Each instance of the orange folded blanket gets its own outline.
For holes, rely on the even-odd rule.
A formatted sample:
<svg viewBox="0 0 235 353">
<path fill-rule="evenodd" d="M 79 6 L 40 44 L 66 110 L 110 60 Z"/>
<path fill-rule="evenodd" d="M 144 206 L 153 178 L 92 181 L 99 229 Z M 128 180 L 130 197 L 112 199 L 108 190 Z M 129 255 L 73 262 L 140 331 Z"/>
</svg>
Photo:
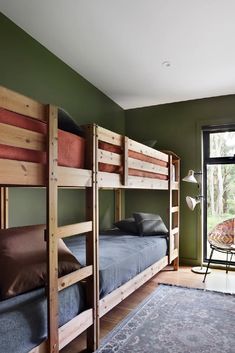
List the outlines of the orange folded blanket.
<svg viewBox="0 0 235 353">
<path fill-rule="evenodd" d="M 62 166 L 78 168 L 84 168 L 85 154 L 85 140 L 84 138 L 62 130 L 58 130 L 58 164 Z M 0 123 L 7 124 L 44 134 L 46 134 L 46 124 L 38 120 L 32 119 L 28 117 L 9 111 L 5 109 L 0 109 Z M 32 162 L 39 163 L 46 163 L 46 152 L 37 151 L 16 147 L 0 144 L 0 158 L 9 159 Z"/>
</svg>

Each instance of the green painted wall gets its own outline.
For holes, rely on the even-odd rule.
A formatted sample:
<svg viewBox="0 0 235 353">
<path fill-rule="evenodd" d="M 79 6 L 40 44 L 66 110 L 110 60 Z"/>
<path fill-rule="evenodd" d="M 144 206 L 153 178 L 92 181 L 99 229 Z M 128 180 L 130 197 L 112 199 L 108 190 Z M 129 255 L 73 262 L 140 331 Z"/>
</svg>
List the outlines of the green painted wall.
<svg viewBox="0 0 235 353">
<path fill-rule="evenodd" d="M 182 175 L 186 174 L 188 169 L 201 169 L 200 152 L 200 127 L 207 124 L 235 122 L 235 96 L 229 96 L 169 104 L 131 110 L 125 112 L 117 105 L 102 93 L 37 42 L 4 16 L 0 13 L 0 38 L 1 44 L 0 67 L 0 84 L 29 96 L 45 103 L 52 103 L 63 107 L 81 124 L 93 122 L 117 132 L 124 133 L 126 124 L 126 134 L 135 139 L 141 141 L 152 139 L 158 139 L 156 148 L 174 150 L 182 158 L 181 169 Z M 45 191 L 40 189 L 18 189 L 10 189 L 10 226 L 45 222 Z M 200 256 L 200 207 L 194 213 L 187 209 L 184 199 L 187 194 L 192 195 L 197 193 L 196 185 L 181 183 L 181 221 L 180 256 L 186 262 L 197 263 Z M 133 211 L 155 211 L 161 213 L 166 221 L 167 196 L 165 192 L 137 191 L 126 191 L 126 214 L 130 215 Z M 59 215 L 60 224 L 72 223 L 84 218 L 84 193 L 79 191 L 64 190 L 60 192 Z M 101 227 L 108 227 L 113 221 L 113 192 L 100 192 L 101 220 Z"/>
<path fill-rule="evenodd" d="M 124 133 L 125 118 L 124 112 L 120 107 L 87 81 L 32 38 L 2 14 L 0 14 L 0 41 L 1 45 L 0 66 L 0 84 L 44 103 L 50 103 L 64 108 L 81 124 L 93 122 L 117 132 Z M 10 226 L 26 224 L 41 223 L 45 221 L 45 192 L 41 190 L 10 189 Z M 77 221 L 84 217 L 83 212 L 84 195 L 80 192 L 64 190 L 59 195 L 61 201 L 59 211 L 59 221 L 63 224 Z M 107 191 L 105 194 L 101 193 L 101 226 L 104 227 L 109 225 L 112 221 L 112 213 L 109 206 L 114 204 L 113 193 Z"/>
<path fill-rule="evenodd" d="M 126 134 L 130 137 L 139 141 L 143 141 L 153 139 L 157 140 L 156 148 L 161 150 L 165 149 L 173 151 L 181 157 L 181 175 L 186 176 L 188 169 L 201 170 L 201 126 L 211 124 L 218 124 L 235 123 L 235 95 L 206 99 L 182 102 L 129 110 L 125 112 L 126 116 Z M 181 182 L 181 220 L 180 253 L 181 259 L 186 263 L 197 263 L 200 259 L 201 237 L 200 206 L 193 212 L 188 209 L 185 202 L 185 195 L 197 195 L 197 186 L 192 184 Z M 126 214 L 129 216 L 134 209 L 150 211 L 156 210 L 162 213 L 164 218 L 166 218 L 167 199 L 164 192 L 151 192 L 145 197 L 142 192 L 136 192 L 128 191 L 126 194 Z"/>
</svg>

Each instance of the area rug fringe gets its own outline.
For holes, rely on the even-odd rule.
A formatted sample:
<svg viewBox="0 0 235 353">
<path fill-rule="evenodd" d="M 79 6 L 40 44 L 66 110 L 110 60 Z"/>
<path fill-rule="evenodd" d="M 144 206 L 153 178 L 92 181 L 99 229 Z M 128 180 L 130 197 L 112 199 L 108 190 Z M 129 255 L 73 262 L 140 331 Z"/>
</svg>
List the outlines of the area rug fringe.
<svg viewBox="0 0 235 353">
<path fill-rule="evenodd" d="M 193 290 L 197 290 L 205 292 L 210 292 L 225 295 L 223 294 L 228 295 L 235 296 L 235 293 L 231 292 L 220 291 L 216 290 L 212 290 L 205 288 L 199 288 L 195 287 L 185 286 L 179 284 L 163 283 L 159 282 L 159 287 L 161 286 L 165 286 L 176 287 L 189 289 Z M 158 288 L 157 286 L 156 290 Z"/>
</svg>

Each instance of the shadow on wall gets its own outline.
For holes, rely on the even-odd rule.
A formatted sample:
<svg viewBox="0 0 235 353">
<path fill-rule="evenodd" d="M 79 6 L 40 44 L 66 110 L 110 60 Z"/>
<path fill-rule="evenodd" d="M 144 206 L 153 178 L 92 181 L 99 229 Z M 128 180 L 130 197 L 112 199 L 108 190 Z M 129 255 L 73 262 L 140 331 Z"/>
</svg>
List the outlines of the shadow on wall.
<svg viewBox="0 0 235 353">
<path fill-rule="evenodd" d="M 9 188 L 9 227 L 39 224 L 46 224 L 46 190 L 41 188 Z M 85 213 L 85 190 L 59 190 L 58 197 L 58 221 L 59 225 L 73 224 L 81 221 L 85 221 L 86 214 Z M 99 212 L 100 218 L 100 229 L 105 229 L 113 227 L 114 219 L 115 218 L 114 211 L 115 196 L 113 191 L 104 191 L 99 191 L 100 203 L 99 201 L 100 208 Z"/>
<path fill-rule="evenodd" d="M 126 190 L 126 205 L 125 203 L 126 211 L 126 217 L 131 217 L 133 212 L 144 212 L 158 214 L 162 217 L 163 220 L 167 225 L 168 221 L 168 194 L 165 190 L 161 191 L 159 190 L 155 191 L 151 190 Z"/>
</svg>

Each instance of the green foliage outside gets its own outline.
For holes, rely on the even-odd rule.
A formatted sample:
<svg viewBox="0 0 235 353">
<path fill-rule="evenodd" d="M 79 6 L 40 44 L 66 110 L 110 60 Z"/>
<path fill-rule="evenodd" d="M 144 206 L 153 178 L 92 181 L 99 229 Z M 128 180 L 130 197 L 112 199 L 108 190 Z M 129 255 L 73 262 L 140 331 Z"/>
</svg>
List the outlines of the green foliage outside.
<svg viewBox="0 0 235 353">
<path fill-rule="evenodd" d="M 216 164 L 216 165 L 207 165 L 207 214 L 208 212 L 207 221 L 207 231 L 209 232 L 218 224 L 227 219 L 235 217 L 235 164 Z M 235 152 L 235 132 L 223 132 L 221 133 L 214 133 L 210 134 L 210 157 L 232 157 Z"/>
</svg>

